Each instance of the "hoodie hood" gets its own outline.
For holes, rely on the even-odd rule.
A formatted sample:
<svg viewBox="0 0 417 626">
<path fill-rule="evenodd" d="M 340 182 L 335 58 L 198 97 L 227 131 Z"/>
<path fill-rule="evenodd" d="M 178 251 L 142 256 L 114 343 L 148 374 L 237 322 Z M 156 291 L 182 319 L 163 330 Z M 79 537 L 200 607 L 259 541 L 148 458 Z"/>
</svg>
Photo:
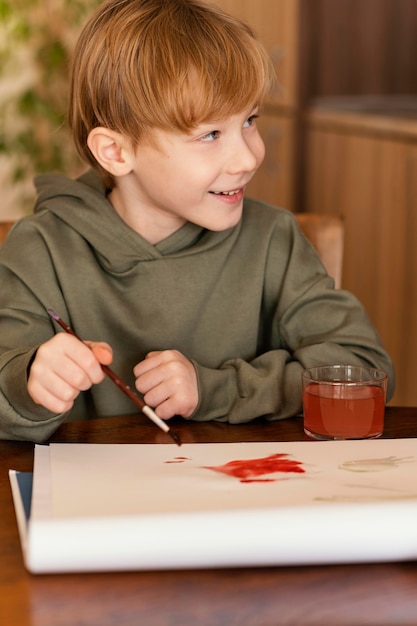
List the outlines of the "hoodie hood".
<svg viewBox="0 0 417 626">
<path fill-rule="evenodd" d="M 35 214 L 51 213 L 89 243 L 95 252 L 100 263 L 109 271 L 124 272 L 140 261 L 151 260 L 169 255 L 179 256 L 191 253 L 190 248 L 194 247 L 196 253 L 216 245 L 229 236 L 235 229 L 219 232 L 212 232 L 191 223 L 187 223 L 177 231 L 156 245 L 151 244 L 124 222 L 107 198 L 105 189 L 101 179 L 96 172 L 90 170 L 75 180 L 59 174 L 47 174 L 36 176 L 35 181 L 37 196 L 34 209 Z"/>
</svg>

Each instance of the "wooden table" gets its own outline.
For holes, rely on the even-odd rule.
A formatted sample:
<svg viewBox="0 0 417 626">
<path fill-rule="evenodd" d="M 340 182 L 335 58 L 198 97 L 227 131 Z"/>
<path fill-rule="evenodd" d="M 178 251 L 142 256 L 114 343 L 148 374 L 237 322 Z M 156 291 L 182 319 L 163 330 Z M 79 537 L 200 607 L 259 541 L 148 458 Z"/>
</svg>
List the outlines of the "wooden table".
<svg viewBox="0 0 417 626">
<path fill-rule="evenodd" d="M 355 565 L 147 572 L 69 575 L 31 575 L 24 568 L 8 477 L 8 470 L 33 471 L 33 444 L 0 441 L 0 625 L 5 626 L 155 626 L 257 626 L 314 625 L 321 626 L 358 625 L 417 625 L 417 563 L 391 563 Z M 184 442 L 291 441 L 306 439 L 300 417 L 280 422 L 269 423 L 259 420 L 247 425 L 233 426 L 227 424 L 186 422 L 182 420 L 172 422 Z M 59 442 L 120 443 L 164 443 L 170 441 L 161 431 L 140 415 L 96 420 L 63 425 L 50 441 Z M 387 407 L 384 438 L 417 437 L 417 408 Z"/>
</svg>

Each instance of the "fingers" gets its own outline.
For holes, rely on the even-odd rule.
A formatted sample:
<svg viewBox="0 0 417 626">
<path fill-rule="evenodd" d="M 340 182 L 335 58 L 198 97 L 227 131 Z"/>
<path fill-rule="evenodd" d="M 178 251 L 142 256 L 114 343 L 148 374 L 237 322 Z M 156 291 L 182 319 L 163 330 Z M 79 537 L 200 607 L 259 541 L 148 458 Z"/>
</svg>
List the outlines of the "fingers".
<svg viewBox="0 0 417 626">
<path fill-rule="evenodd" d="M 57 414 L 64 413 L 71 409 L 76 398 L 81 391 L 86 391 L 94 384 L 101 382 L 105 376 L 100 364 L 111 362 L 112 356 L 111 348 L 106 344 L 85 344 L 69 334 L 59 333 L 50 340 L 39 347 L 30 369 L 28 381 L 28 392 L 34 402 Z"/>
<path fill-rule="evenodd" d="M 99 363 L 105 365 L 110 365 L 113 359 L 113 352 L 109 344 L 102 342 L 90 342 L 86 341 L 85 344 L 91 349 Z"/>
<path fill-rule="evenodd" d="M 109 365 L 112 361 L 112 350 L 108 344 L 101 342 L 83 342 L 70 334 L 60 333 L 39 347 L 30 369 L 28 380 L 28 392 L 34 402 L 57 414 L 66 413 L 71 409 L 79 393 L 102 381 L 105 375 L 100 365 Z M 176 415 L 190 417 L 196 409 L 198 402 L 198 388 L 196 372 L 192 363 L 177 350 L 150 352 L 145 359 L 134 368 L 137 389 L 143 394 L 145 402 L 154 409 L 161 419 L 168 419 Z"/>
<path fill-rule="evenodd" d="M 136 378 L 136 387 L 143 396 L 146 403 L 155 408 L 157 415 L 163 419 L 168 419 L 176 415 L 180 415 L 184 417 L 190 417 L 198 404 L 198 389 L 196 372 L 191 362 L 179 352 L 174 350 L 149 353 L 145 359 L 134 368 L 134 374 Z"/>
</svg>

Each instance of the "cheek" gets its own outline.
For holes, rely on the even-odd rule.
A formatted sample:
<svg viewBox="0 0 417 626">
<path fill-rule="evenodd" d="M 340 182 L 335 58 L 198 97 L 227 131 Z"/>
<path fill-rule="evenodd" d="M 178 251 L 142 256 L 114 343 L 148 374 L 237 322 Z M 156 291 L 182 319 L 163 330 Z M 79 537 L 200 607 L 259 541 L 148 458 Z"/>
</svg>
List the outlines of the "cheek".
<svg viewBox="0 0 417 626">
<path fill-rule="evenodd" d="M 266 149 L 265 151 L 265 145 L 261 137 L 259 135 L 259 141 L 258 152 L 257 159 L 258 157 L 258 162 L 259 166 L 263 161 L 265 156 Z"/>
<path fill-rule="evenodd" d="M 261 165 L 264 159 L 265 155 L 265 145 L 260 135 L 258 134 L 253 139 L 251 147 L 252 152 L 255 157 L 257 164 L 257 169 Z"/>
</svg>

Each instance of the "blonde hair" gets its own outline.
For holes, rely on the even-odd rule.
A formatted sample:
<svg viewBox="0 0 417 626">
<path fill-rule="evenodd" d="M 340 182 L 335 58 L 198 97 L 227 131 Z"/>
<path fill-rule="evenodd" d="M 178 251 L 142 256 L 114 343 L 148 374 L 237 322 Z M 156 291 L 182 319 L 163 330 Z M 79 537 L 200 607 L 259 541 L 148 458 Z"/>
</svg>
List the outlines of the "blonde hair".
<svg viewBox="0 0 417 626">
<path fill-rule="evenodd" d="M 249 26 L 219 9 L 199 0 L 107 0 L 93 15 L 81 33 L 74 52 L 71 75 L 68 118 L 78 152 L 89 163 L 101 172 L 110 188 L 115 185 L 112 177 L 100 167 L 87 146 L 87 138 L 93 128 L 102 126 L 120 133 L 129 138 L 134 147 L 154 128 L 188 132 L 200 124 L 212 119 L 220 120 L 262 103 L 273 79 L 273 69 L 269 56 Z"/>
</svg>

